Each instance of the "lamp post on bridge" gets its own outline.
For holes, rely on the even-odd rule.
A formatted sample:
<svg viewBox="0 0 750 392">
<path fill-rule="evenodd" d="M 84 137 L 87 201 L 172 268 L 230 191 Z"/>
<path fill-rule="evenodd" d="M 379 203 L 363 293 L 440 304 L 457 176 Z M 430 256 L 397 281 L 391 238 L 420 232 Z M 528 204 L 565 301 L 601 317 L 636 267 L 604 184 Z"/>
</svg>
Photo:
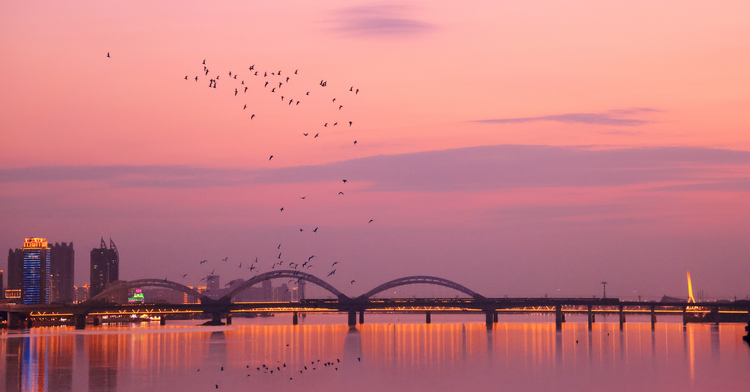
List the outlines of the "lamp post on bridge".
<svg viewBox="0 0 750 392">
<path fill-rule="evenodd" d="M 603 298 L 606 298 L 606 285 L 609 283 L 605 281 L 602 281 L 601 283 L 603 286 Z"/>
</svg>

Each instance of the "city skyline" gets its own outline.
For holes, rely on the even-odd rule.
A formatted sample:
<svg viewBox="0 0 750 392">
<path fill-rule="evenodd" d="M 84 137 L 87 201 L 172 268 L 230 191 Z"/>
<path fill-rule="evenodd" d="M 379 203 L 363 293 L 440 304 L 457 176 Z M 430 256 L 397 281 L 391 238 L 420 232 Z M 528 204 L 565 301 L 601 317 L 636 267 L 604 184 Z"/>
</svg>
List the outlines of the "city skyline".
<svg viewBox="0 0 750 392">
<path fill-rule="evenodd" d="M 313 254 L 311 273 L 354 296 L 390 279 L 416 274 L 447 278 L 490 296 L 598 297 L 606 280 L 607 296 L 629 298 L 687 297 L 686 271 L 692 271 L 693 287 L 710 298 L 746 298 L 750 225 L 750 136 L 747 115 L 750 55 L 748 4 L 727 2 L 602 4 L 592 1 L 477 4 L 473 7 L 447 2 L 336 2 L 261 4 L 228 1 L 222 9 L 190 1 L 179 12 L 165 4 L 0 5 L 0 33 L 13 39 L 0 44 L 9 59 L 0 65 L 0 88 L 10 93 L 0 98 L 4 142 L 0 147 L 0 248 L 12 249 L 31 234 L 93 249 L 104 234 L 117 239 L 122 259 L 118 279 L 160 278 L 195 287 L 214 270 L 225 282 L 271 271 L 276 262 L 303 264 Z M 89 282 L 86 258 L 79 256 L 75 285 Z"/>
</svg>

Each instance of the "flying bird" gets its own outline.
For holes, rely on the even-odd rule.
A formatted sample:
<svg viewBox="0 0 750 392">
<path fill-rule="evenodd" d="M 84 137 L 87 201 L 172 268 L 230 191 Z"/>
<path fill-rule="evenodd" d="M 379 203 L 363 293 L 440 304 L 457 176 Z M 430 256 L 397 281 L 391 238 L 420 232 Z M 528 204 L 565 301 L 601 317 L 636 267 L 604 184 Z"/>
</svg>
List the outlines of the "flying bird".
<svg viewBox="0 0 750 392">
<path fill-rule="evenodd" d="M 282 207 L 280 210 L 280 212 L 283 212 L 284 208 Z"/>
<path fill-rule="evenodd" d="M 305 196 L 301 197 L 299 197 L 303 200 L 307 197 Z"/>
<path fill-rule="evenodd" d="M 303 133 L 304 136 L 308 136 L 308 133 Z"/>
<path fill-rule="evenodd" d="M 315 133 L 317 134 L 313 137 L 316 138 L 319 136 L 319 133 Z"/>
<path fill-rule="evenodd" d="M 375 220 L 371 219 L 370 219 L 368 223 L 368 224 L 373 222 Z"/>
<path fill-rule="evenodd" d="M 107 56 L 109 58 L 110 58 L 110 54 L 108 51 Z"/>
<path fill-rule="evenodd" d="M 182 276 L 183 280 L 187 275 L 188 274 L 183 274 Z"/>
<path fill-rule="evenodd" d="M 273 156 L 272 154 L 269 158 L 269 162 L 273 157 Z"/>
<path fill-rule="evenodd" d="M 354 143 L 355 146 L 357 143 L 356 139 L 353 143 Z"/>
<path fill-rule="evenodd" d="M 330 272 L 327 276 L 328 277 L 332 275 L 336 272 L 336 269 L 334 269 L 334 270 Z"/>
<path fill-rule="evenodd" d="M 251 117 L 251 121 L 255 116 L 255 114 L 252 114 Z M 356 145 L 356 140 L 355 143 Z"/>
<path fill-rule="evenodd" d="M 345 179 L 341 180 L 344 182 L 342 183 L 346 183 L 349 182 Z"/>
<path fill-rule="evenodd" d="M 337 261 L 333 263 L 332 266 L 333 267 L 339 263 L 338 261 Z"/>
<path fill-rule="evenodd" d="M 338 194 L 340 195 L 344 195 L 344 193 L 340 191 Z"/>
<path fill-rule="evenodd" d="M 354 284 L 355 282 L 355 280 L 351 280 L 350 284 Z"/>
<path fill-rule="evenodd" d="M 317 226 L 313 231 L 313 232 L 317 232 L 318 228 Z"/>
<path fill-rule="evenodd" d="M 351 126 L 352 125 L 352 121 L 349 121 L 349 125 Z"/>
</svg>

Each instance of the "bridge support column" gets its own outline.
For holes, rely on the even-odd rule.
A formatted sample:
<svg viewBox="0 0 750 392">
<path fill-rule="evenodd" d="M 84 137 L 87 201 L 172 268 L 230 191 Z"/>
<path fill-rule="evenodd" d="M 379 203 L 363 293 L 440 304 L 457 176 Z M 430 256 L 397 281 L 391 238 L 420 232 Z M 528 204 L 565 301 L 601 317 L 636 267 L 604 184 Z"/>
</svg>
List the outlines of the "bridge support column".
<svg viewBox="0 0 750 392">
<path fill-rule="evenodd" d="M 592 305 L 588 305 L 588 327 L 590 331 L 592 329 L 592 325 L 594 321 L 594 317 L 592 309 Z"/>
<path fill-rule="evenodd" d="M 20 313 L 12 312 L 8 312 L 8 314 L 7 319 L 8 317 L 7 323 L 9 329 L 21 329 L 22 327 L 22 318 Z"/>
<path fill-rule="evenodd" d="M 360 324 L 364 324 L 364 312 L 365 314 L 364 310 L 359 312 L 359 322 Z"/>
<path fill-rule="evenodd" d="M 686 326 L 688 320 L 687 311 L 687 306 L 683 307 L 683 313 L 682 311 L 683 319 L 683 326 Z"/>
<path fill-rule="evenodd" d="M 711 311 L 713 318 L 714 321 L 716 325 L 719 325 L 720 321 L 719 308 L 718 306 L 714 308 Z"/>
<path fill-rule="evenodd" d="M 651 321 L 651 327 L 653 331 L 655 329 L 655 325 L 657 321 L 657 320 L 655 312 L 655 305 L 651 305 L 650 307 Z"/>
<path fill-rule="evenodd" d="M 562 324 L 564 321 L 563 317 L 564 317 L 561 304 L 556 304 L 555 307 L 555 314 L 556 330 L 561 330 L 562 328 Z"/>
<path fill-rule="evenodd" d="M 160 318 L 160 324 L 161 326 L 165 326 L 166 324 L 166 315 L 161 315 Z"/>
<path fill-rule="evenodd" d="M 495 312 L 493 314 L 493 321 L 494 323 L 498 323 L 498 314 L 499 313 Z"/>
<path fill-rule="evenodd" d="M 624 307 L 625 306 L 621 305 L 619 307 L 619 316 L 620 326 L 620 330 L 623 330 L 626 320 L 624 312 Z"/>
<path fill-rule="evenodd" d="M 228 313 L 226 317 L 226 325 L 232 325 L 232 317 L 231 313 Z"/>
<path fill-rule="evenodd" d="M 24 322 L 25 325 L 24 326 L 25 329 L 30 329 L 33 327 L 33 323 L 32 318 L 33 317 L 27 316 Z"/>
<path fill-rule="evenodd" d="M 99 317 L 98 316 L 94 316 L 93 321 L 93 325 L 95 326 L 99 326 L 101 322 Z"/>
<path fill-rule="evenodd" d="M 298 325 L 298 314 L 297 312 L 293 312 L 293 316 L 292 321 L 293 325 Z"/>
<path fill-rule="evenodd" d="M 76 314 L 78 315 L 74 315 L 74 317 L 75 329 L 80 330 L 81 330 L 85 329 L 86 321 L 86 315 L 84 314 Z"/>
<path fill-rule="evenodd" d="M 489 330 L 493 325 L 493 317 L 494 311 L 487 311 L 485 312 L 486 318 L 486 324 Z"/>
<path fill-rule="evenodd" d="M 356 326 L 357 312 L 355 311 L 349 311 L 348 314 L 348 324 L 351 328 L 352 327 Z"/>
<path fill-rule="evenodd" d="M 431 322 L 431 312 L 427 311 L 426 314 L 426 324 L 430 324 Z"/>
</svg>

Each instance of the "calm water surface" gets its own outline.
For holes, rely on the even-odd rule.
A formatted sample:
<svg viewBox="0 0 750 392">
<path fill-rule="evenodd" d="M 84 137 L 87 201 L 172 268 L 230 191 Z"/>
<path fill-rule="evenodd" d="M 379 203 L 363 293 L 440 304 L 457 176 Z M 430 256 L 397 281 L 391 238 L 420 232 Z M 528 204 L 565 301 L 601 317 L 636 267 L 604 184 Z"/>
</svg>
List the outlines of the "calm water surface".
<svg viewBox="0 0 750 392">
<path fill-rule="evenodd" d="M 292 327 L 290 315 L 251 319 L 235 318 L 233 327 L 199 327 L 195 321 L 170 321 L 166 327 L 154 323 L 131 326 L 106 326 L 77 331 L 69 327 L 38 328 L 22 331 L 3 331 L 0 337 L 0 387 L 8 391 L 217 391 L 257 390 L 278 391 L 458 391 L 462 390 L 495 391 L 750 391 L 750 347 L 743 340 L 744 324 L 705 325 L 692 323 L 684 329 L 679 319 L 661 321 L 653 332 L 647 319 L 632 318 L 621 332 L 616 317 L 596 323 L 590 332 L 583 318 L 570 317 L 560 333 L 556 331 L 553 320 L 544 315 L 505 316 L 489 331 L 480 316 L 433 315 L 433 324 L 424 324 L 424 315 L 366 315 L 366 323 L 351 330 L 346 324 L 346 315 L 310 315 Z"/>
</svg>

